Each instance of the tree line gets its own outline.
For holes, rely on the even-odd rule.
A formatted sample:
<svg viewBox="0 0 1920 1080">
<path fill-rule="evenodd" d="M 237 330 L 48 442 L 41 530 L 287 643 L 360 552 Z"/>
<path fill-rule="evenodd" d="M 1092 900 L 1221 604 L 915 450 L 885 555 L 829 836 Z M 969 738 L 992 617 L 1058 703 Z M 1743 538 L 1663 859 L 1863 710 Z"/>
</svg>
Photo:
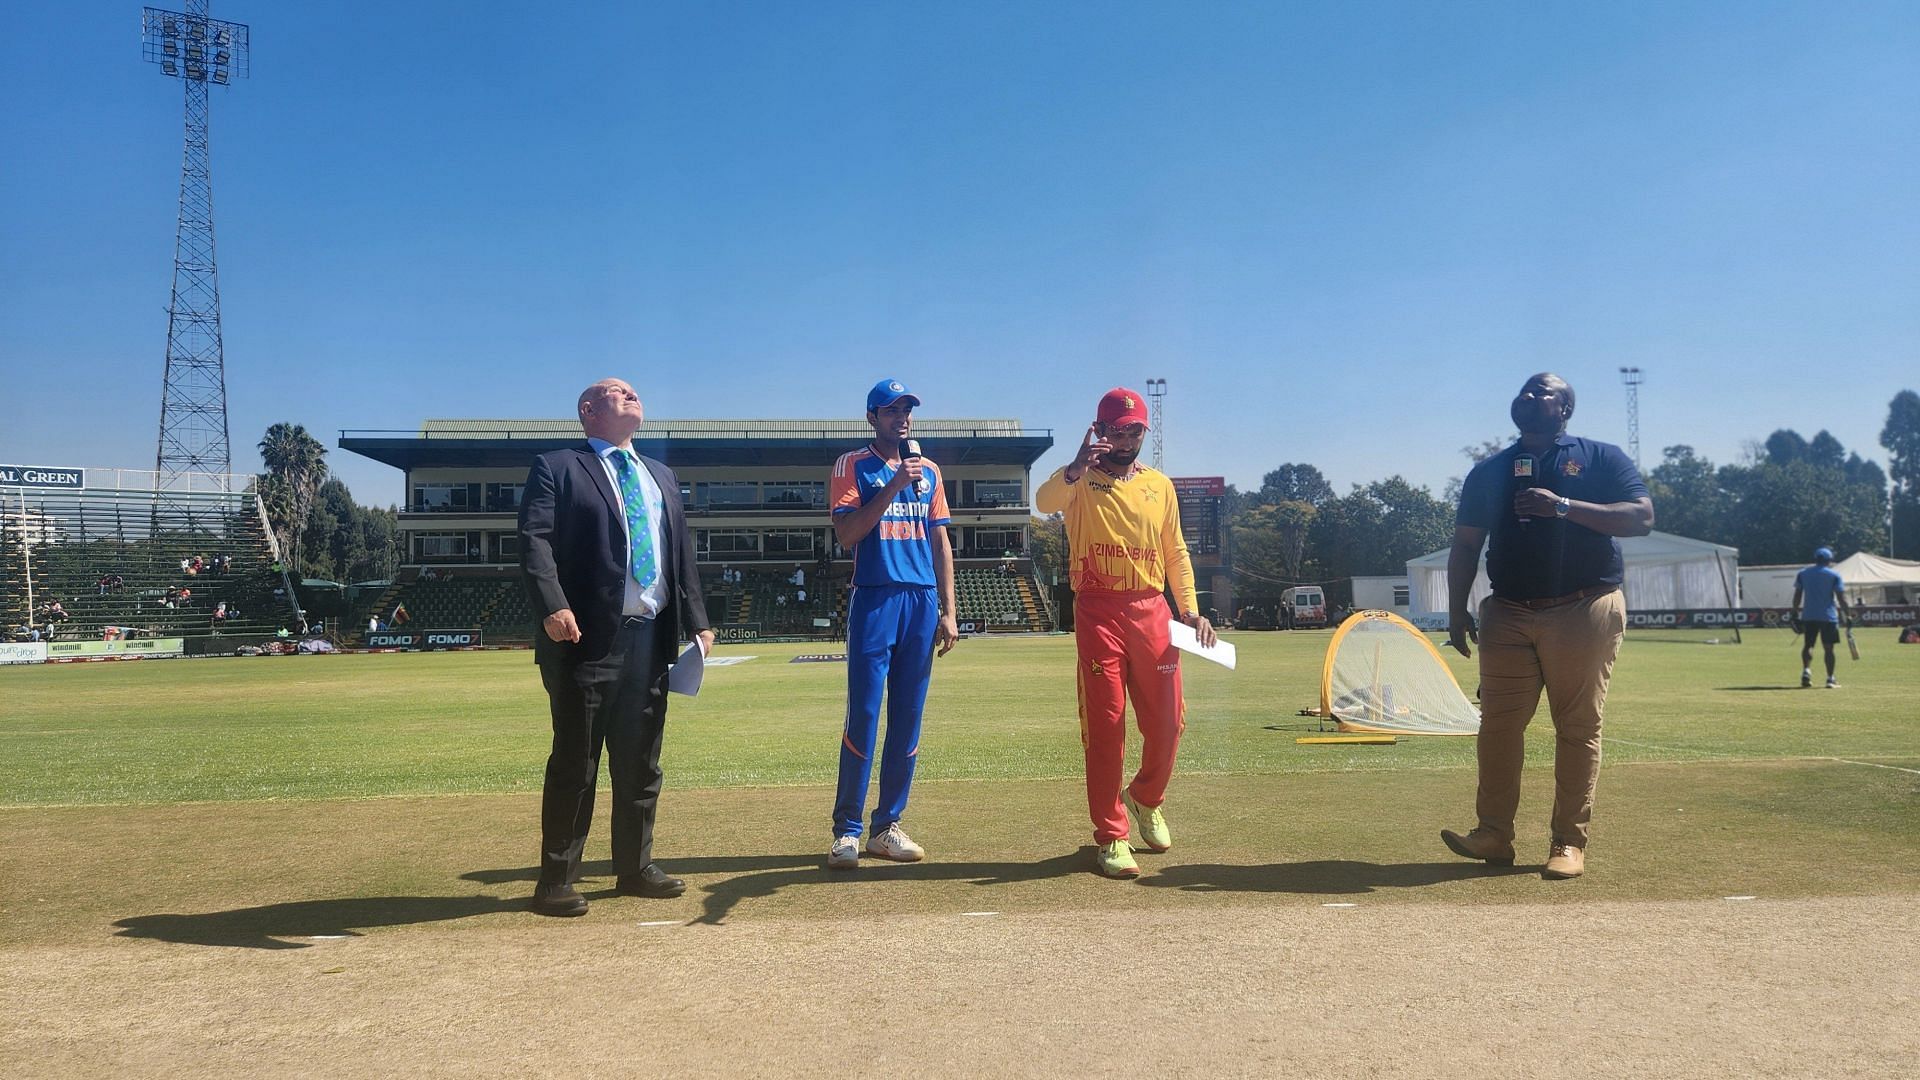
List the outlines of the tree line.
<svg viewBox="0 0 1920 1080">
<path fill-rule="evenodd" d="M 395 507 L 362 506 L 354 500 L 345 482 L 329 475 L 325 447 L 301 425 L 283 422 L 269 426 L 258 447 L 267 471 L 259 475 L 254 484 L 287 564 L 296 576 L 347 582 L 392 579 L 403 559 Z"/>
</svg>

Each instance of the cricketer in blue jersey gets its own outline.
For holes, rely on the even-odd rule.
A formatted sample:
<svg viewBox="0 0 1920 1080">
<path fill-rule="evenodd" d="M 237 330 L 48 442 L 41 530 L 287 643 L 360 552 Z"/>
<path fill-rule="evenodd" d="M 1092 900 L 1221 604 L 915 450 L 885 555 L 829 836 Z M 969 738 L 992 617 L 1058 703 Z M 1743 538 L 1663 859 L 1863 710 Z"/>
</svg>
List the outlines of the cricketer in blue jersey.
<svg viewBox="0 0 1920 1080">
<path fill-rule="evenodd" d="M 1841 616 L 1846 614 L 1850 626 L 1851 616 L 1842 577 L 1832 566 L 1834 552 L 1823 545 L 1815 551 L 1815 564 L 1802 569 L 1796 576 L 1792 605 L 1795 629 L 1803 634 L 1801 687 L 1812 686 L 1811 660 L 1816 637 L 1822 642 L 1827 676 L 1825 686 L 1829 689 L 1837 689 L 1835 646 L 1838 642 Z"/>
<path fill-rule="evenodd" d="M 933 463 L 905 451 L 918 398 L 897 380 L 882 380 L 868 393 L 866 417 L 875 432 L 870 445 L 840 456 L 831 475 L 829 494 L 836 540 L 854 553 L 853 591 L 848 618 L 848 703 L 842 739 L 829 868 L 850 869 L 858 865 L 863 815 L 884 692 L 887 708 L 887 734 L 881 754 L 879 798 L 872 815 L 866 853 L 897 861 L 918 861 L 926 853 L 901 827 L 918 753 L 923 710 L 936 649 L 943 656 L 957 640 L 952 552 L 947 532 L 950 517 L 939 468 Z"/>
</svg>

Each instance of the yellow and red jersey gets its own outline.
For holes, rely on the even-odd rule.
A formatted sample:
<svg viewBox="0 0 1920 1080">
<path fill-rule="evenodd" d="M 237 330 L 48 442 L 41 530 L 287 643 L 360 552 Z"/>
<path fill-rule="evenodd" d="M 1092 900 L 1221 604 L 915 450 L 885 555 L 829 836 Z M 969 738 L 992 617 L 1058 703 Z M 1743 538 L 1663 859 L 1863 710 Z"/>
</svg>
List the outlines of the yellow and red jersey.
<svg viewBox="0 0 1920 1080">
<path fill-rule="evenodd" d="M 1162 592 L 1169 584 L 1182 613 L 1197 611 L 1194 573 L 1181 529 L 1177 498 L 1170 478 L 1158 471 L 1141 465 L 1126 479 L 1117 479 L 1097 468 L 1087 470 L 1076 482 L 1067 483 L 1063 469 L 1055 472 L 1036 493 L 1035 508 L 1043 514 L 1064 512 L 1072 587 L 1077 594 L 1095 589 L 1123 593 Z"/>
</svg>

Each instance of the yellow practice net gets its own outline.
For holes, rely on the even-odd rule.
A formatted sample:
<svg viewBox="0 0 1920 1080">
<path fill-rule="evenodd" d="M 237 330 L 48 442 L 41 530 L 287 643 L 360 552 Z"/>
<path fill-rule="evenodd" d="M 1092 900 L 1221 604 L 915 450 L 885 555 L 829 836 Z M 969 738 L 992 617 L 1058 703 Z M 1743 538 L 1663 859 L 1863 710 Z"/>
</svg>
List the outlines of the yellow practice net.
<svg viewBox="0 0 1920 1080">
<path fill-rule="evenodd" d="M 1322 673 L 1320 715 L 1336 722 L 1340 731 L 1379 732 L 1412 735 L 1477 735 L 1480 715 L 1461 689 L 1444 659 L 1423 632 L 1390 611 L 1367 610 L 1354 613 L 1338 627 L 1329 645 Z"/>
</svg>

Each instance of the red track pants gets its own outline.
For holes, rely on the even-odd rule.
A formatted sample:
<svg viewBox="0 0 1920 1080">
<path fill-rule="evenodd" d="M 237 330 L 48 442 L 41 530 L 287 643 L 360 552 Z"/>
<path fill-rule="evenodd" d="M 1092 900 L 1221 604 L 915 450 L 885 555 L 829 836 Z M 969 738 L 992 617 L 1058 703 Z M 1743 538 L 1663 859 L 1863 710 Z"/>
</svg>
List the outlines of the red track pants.
<svg viewBox="0 0 1920 1080">
<path fill-rule="evenodd" d="M 1184 724 L 1178 653 L 1169 642 L 1169 609 L 1159 592 L 1129 593 L 1091 590 L 1075 595 L 1078 697 L 1089 809 L 1097 844 L 1128 837 L 1129 823 L 1121 797 L 1126 735 L 1125 712 L 1130 697 L 1143 742 L 1140 768 L 1128 787 L 1136 801 L 1147 808 L 1162 804 Z"/>
</svg>

